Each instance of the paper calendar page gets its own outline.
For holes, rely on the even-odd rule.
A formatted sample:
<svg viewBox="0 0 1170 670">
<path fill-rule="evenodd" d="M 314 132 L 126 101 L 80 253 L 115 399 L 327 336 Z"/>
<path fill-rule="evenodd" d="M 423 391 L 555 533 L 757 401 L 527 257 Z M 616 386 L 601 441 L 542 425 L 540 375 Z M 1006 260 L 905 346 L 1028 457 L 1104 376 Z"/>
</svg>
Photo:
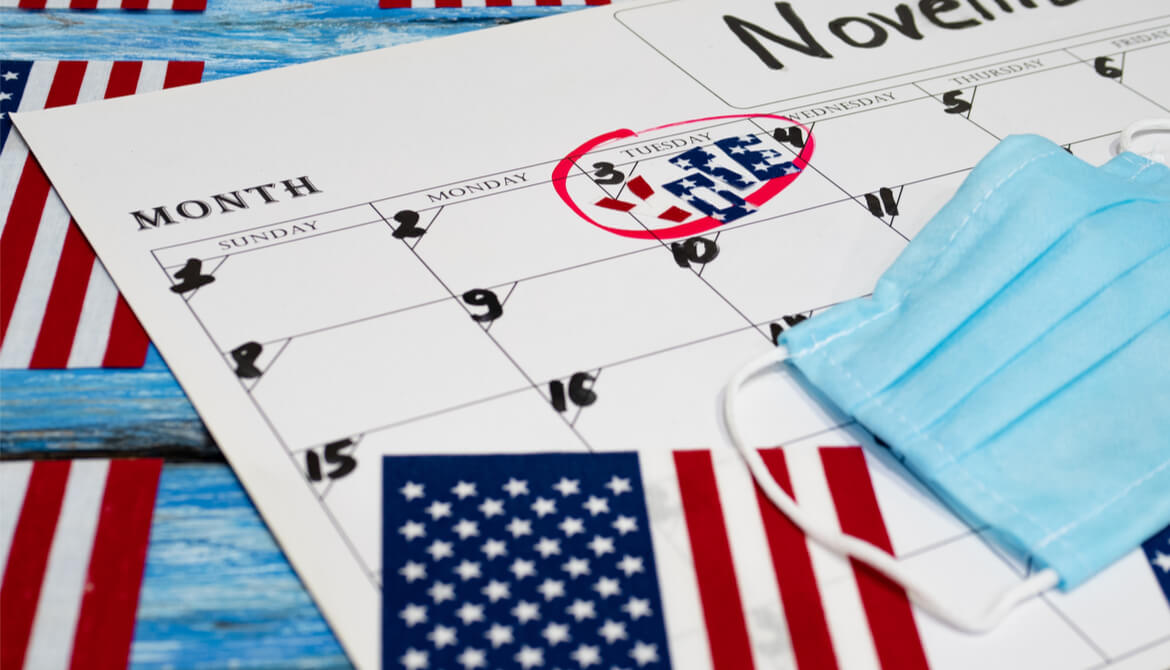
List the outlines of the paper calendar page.
<svg viewBox="0 0 1170 670">
<path fill-rule="evenodd" d="M 1106 161 L 1117 133 L 1137 119 L 1170 115 L 1170 13 L 1160 0 L 873 3 L 674 0 L 624 4 L 153 94 L 15 116 L 18 128 L 193 402 L 356 664 L 366 668 L 441 668 L 439 648 L 410 650 L 380 639 L 382 595 L 404 587 L 405 569 L 383 554 L 382 485 L 382 457 L 402 454 L 669 452 L 698 446 L 729 456 L 715 416 L 720 387 L 738 366 L 769 348 L 781 331 L 839 302 L 866 295 L 884 270 L 998 140 L 1015 133 L 1042 133 L 1093 164 Z M 908 624 L 924 658 L 937 667 L 1035 666 L 1157 668 L 1170 659 L 1169 546 L 1154 543 L 1073 594 L 1044 596 L 989 637 L 960 636 L 915 610 Z M 1030 567 L 999 554 L 941 508 L 875 445 L 865 457 L 892 548 L 958 597 L 972 598 L 1023 577 Z M 867 438 L 791 378 L 772 374 L 751 387 L 744 422 L 754 443 L 789 447 L 797 462 L 820 447 L 857 445 Z M 809 545 L 822 610 L 841 667 L 888 667 L 849 564 Z M 699 629 L 670 636 L 670 661 L 626 660 L 644 667 L 721 667 L 709 644 L 685 653 Z M 755 668 L 797 667 L 787 633 L 747 651 Z M 810 466 L 796 488 L 830 511 L 825 474 Z M 697 597 L 666 608 L 666 631 L 699 621 Z M 47 95 L 68 83 L 34 66 L 24 95 Z M 428 579 L 451 583 L 450 567 L 434 556 Z M 731 552 L 753 553 L 739 529 L 731 524 Z M 655 553 L 682 551 L 658 527 Z M 779 612 L 774 576 L 771 603 L 758 612 Z"/>
</svg>

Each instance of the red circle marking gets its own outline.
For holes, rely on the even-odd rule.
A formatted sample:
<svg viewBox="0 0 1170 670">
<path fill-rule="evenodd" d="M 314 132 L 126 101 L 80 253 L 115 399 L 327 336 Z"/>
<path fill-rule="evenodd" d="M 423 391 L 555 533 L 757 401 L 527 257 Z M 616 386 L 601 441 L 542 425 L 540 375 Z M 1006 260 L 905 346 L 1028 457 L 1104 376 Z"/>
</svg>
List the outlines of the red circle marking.
<svg viewBox="0 0 1170 670">
<path fill-rule="evenodd" d="M 645 134 L 682 125 L 731 119 L 766 118 L 793 124 L 804 130 L 807 138 L 805 145 L 793 162 L 802 171 L 770 180 L 745 198 L 747 202 L 758 207 L 770 200 L 790 185 L 804 170 L 815 149 L 815 141 L 811 130 L 802 124 L 786 117 L 768 114 L 740 114 L 708 117 L 658 126 L 638 132 L 627 129 L 615 130 L 587 141 L 561 160 L 554 169 L 552 179 L 558 196 L 576 214 L 596 227 L 620 236 L 637 239 L 671 239 L 694 236 L 723 225 L 720 221 L 708 216 L 691 222 L 660 229 L 634 230 L 615 228 L 601 224 L 585 213 L 573 200 L 568 192 L 567 182 L 570 171 L 577 160 L 607 143 L 628 138 L 635 138 Z"/>
</svg>

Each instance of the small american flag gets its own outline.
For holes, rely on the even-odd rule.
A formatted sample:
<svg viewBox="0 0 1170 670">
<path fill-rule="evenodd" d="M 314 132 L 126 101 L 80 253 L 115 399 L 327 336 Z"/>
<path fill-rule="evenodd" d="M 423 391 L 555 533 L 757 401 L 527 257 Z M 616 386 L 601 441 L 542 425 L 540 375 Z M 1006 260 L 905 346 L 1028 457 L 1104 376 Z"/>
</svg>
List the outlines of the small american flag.
<svg viewBox="0 0 1170 670">
<path fill-rule="evenodd" d="M 0 465 L 0 620 L 0 666 L 8 670 L 45 670 L 125 667 L 128 660 L 161 462 L 157 460 L 11 462 Z"/>
<path fill-rule="evenodd" d="M 379 0 L 379 7 L 385 9 L 396 9 L 455 8 L 496 7 L 542 7 L 549 6 L 553 7 L 566 6 L 598 6 L 611 4 L 611 0 Z"/>
<path fill-rule="evenodd" d="M 198 82 L 202 78 L 203 62 L 0 61 L 0 294 L 0 368 L 141 367 L 149 343 L 144 331 L 108 276 L 9 119 L 9 112 L 35 110 L 162 89 Z"/>
<path fill-rule="evenodd" d="M 729 452 L 666 452 L 386 458 L 384 462 L 383 605 L 383 668 L 401 670 L 502 668 L 747 670 L 849 667 L 858 649 L 865 646 L 882 668 L 917 670 L 928 666 L 908 599 L 901 589 L 859 563 L 844 577 L 856 606 L 851 614 L 839 606 L 826 618 L 826 598 L 840 605 L 841 583 L 829 584 L 815 571 L 805 536 L 763 497 L 737 456 Z M 804 480 L 797 489 L 824 499 L 843 531 L 891 548 L 860 447 L 833 447 L 790 456 L 778 449 L 760 451 L 778 482 L 792 492 L 791 477 Z"/>
<path fill-rule="evenodd" d="M 156 10 L 193 11 L 202 11 L 206 9 L 206 0 L 0 0 L 0 7 L 5 7 L 27 9 L 81 9 L 85 10 L 100 9 Z"/>
</svg>

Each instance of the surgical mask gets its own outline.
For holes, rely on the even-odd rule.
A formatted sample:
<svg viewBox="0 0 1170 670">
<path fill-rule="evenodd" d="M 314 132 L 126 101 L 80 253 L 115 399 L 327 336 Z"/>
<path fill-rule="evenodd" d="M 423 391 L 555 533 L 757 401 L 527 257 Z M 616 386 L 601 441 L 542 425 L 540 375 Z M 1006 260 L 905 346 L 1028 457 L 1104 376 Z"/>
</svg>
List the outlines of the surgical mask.
<svg viewBox="0 0 1170 670">
<path fill-rule="evenodd" d="M 723 410 L 727 431 L 768 497 L 810 536 L 835 552 L 862 560 L 903 586 L 918 605 L 945 622 L 970 633 L 991 630 L 1020 602 L 1055 586 L 1070 590 L 1170 523 L 1170 167 L 1128 151 L 1138 135 L 1170 128 L 1170 122 L 1139 123 L 1120 137 L 1121 154 L 1100 168 L 1090 166 L 1046 139 L 1034 136 L 1009 137 L 980 162 L 956 194 L 880 278 L 871 296 L 844 303 L 783 333 L 774 352 L 744 368 L 727 386 Z M 1041 569 L 976 612 L 942 601 L 893 557 L 875 546 L 814 523 L 770 476 L 757 453 L 745 447 L 735 419 L 737 393 L 749 377 L 785 361 L 838 407 L 887 444 L 907 468 L 968 522 L 988 526 L 994 540 Z"/>
</svg>

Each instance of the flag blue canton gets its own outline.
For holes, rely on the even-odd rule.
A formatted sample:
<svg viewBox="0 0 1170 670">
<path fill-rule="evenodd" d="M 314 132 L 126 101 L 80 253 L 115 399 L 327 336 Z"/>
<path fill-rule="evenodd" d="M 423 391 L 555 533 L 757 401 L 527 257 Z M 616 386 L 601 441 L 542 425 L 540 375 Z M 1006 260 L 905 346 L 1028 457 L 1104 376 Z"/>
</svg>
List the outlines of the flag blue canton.
<svg viewBox="0 0 1170 670">
<path fill-rule="evenodd" d="M 470 456 L 406 456 L 384 458 L 383 601 L 383 668 L 399 670 L 554 669 L 669 668 L 665 628 L 637 456 L 631 453 Z"/>
<path fill-rule="evenodd" d="M 1170 526 L 1164 529 L 1143 543 L 1143 549 L 1150 563 L 1156 578 L 1168 601 L 1170 601 Z"/>
<path fill-rule="evenodd" d="M 12 125 L 9 113 L 18 110 L 32 64 L 32 62 L 0 60 L 0 150 L 2 150 L 7 141 Z"/>
</svg>

